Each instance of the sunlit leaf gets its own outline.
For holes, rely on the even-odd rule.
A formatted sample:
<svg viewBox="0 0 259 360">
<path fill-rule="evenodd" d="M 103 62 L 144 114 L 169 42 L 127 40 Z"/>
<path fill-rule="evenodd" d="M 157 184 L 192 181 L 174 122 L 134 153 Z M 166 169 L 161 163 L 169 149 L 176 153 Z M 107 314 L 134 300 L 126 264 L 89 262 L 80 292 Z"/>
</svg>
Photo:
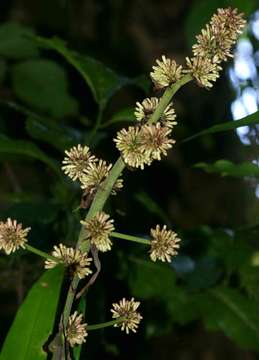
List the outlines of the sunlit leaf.
<svg viewBox="0 0 259 360">
<path fill-rule="evenodd" d="M 9 360 L 13 359 L 26 360 L 42 360 L 47 359 L 47 354 L 44 350 L 43 347 L 52 332 L 55 320 L 60 291 L 63 278 L 63 268 L 59 266 L 44 273 L 40 279 L 36 282 L 29 292 L 18 312 L 5 340 L 0 356 L 0 360 Z"/>
</svg>

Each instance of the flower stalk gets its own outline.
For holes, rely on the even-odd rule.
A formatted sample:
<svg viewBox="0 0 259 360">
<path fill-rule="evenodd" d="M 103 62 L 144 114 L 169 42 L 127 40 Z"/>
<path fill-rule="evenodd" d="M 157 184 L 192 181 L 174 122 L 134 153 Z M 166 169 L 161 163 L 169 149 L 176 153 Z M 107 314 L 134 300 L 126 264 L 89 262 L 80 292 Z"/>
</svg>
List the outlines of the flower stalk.
<svg viewBox="0 0 259 360">
<path fill-rule="evenodd" d="M 129 235 L 116 232 L 112 232 L 111 235 L 111 237 L 118 238 L 134 242 L 143 244 L 151 246 L 149 245 L 151 244 L 150 240 L 145 239 L 138 237 Z"/>
</svg>

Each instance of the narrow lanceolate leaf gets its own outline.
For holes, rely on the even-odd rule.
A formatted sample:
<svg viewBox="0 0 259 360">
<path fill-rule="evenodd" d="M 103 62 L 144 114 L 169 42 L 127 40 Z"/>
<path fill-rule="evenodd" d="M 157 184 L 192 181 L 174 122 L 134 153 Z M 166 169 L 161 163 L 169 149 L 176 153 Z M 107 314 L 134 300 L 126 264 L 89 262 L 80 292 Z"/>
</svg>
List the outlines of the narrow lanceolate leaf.
<svg viewBox="0 0 259 360">
<path fill-rule="evenodd" d="M 118 75 L 113 71 L 105 66 L 100 62 L 94 59 L 87 56 L 83 56 L 79 54 L 74 51 L 67 48 L 65 42 L 60 39 L 56 38 L 46 39 L 39 37 L 34 37 L 34 38 L 40 46 L 54 50 L 61 54 L 82 76 L 90 88 L 95 98 L 96 102 L 104 106 L 111 96 L 124 85 L 125 85 L 131 82 L 130 80 L 124 77 Z"/>
<path fill-rule="evenodd" d="M 256 112 L 243 118 L 239 120 L 231 120 L 223 123 L 217 124 L 209 128 L 195 134 L 183 140 L 183 143 L 199 137 L 204 135 L 227 131 L 236 129 L 243 126 L 250 126 L 254 125 L 259 124 L 259 111 Z"/>
<path fill-rule="evenodd" d="M 50 158 L 34 144 L 32 142 L 12 139 L 10 139 L 4 136 L 0 136 L 0 154 L 10 154 L 26 156 L 42 161 L 44 163 L 54 170 L 58 175 L 61 175 L 61 170 L 60 172 L 59 167 L 56 161 Z"/>
<path fill-rule="evenodd" d="M 0 356 L 0 360 L 10 360 L 14 359 L 25 360 L 43 360 L 47 359 L 47 352 L 44 351 L 43 347 L 52 332 L 55 320 L 60 291 L 63 278 L 64 268 L 59 266 L 44 273 L 40 279 L 34 284 L 20 308 L 10 329 L 3 346 Z"/>
<path fill-rule="evenodd" d="M 203 316 L 207 328 L 218 331 L 219 330 L 223 331 L 226 335 L 242 347 L 250 349 L 259 350 L 259 322 L 258 303 L 250 299 L 243 295 L 237 290 L 224 287 L 218 287 L 202 295 L 197 300 L 197 304 Z"/>
<path fill-rule="evenodd" d="M 212 164 L 202 163 L 197 163 L 194 167 L 202 169 L 209 173 L 218 173 L 222 175 L 223 176 L 246 177 L 259 177 L 259 166 L 250 162 L 244 162 L 239 164 L 235 164 L 230 161 L 226 160 L 219 160 Z"/>
</svg>

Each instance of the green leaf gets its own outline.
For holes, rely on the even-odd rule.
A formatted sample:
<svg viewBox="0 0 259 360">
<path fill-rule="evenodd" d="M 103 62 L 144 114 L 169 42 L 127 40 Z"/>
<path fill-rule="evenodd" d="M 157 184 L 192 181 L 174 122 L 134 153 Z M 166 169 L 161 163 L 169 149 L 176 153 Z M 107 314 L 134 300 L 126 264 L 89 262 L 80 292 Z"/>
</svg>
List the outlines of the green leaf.
<svg viewBox="0 0 259 360">
<path fill-rule="evenodd" d="M 0 360 L 9 360 L 13 359 L 26 360 L 42 360 L 47 359 L 47 354 L 42 348 L 50 336 L 53 329 L 63 277 L 63 268 L 59 266 L 44 273 L 40 279 L 34 284 L 19 310 L 5 340 L 0 356 Z"/>
<path fill-rule="evenodd" d="M 20 203 L 16 203 L 12 205 L 7 209 L 2 212 L 3 217 L 10 217 L 15 219 L 19 219 L 22 223 L 33 225 L 34 223 L 43 224 L 48 224 L 53 222 L 57 216 L 59 209 L 58 205 L 52 203 L 52 202 L 46 200 L 44 201 L 31 202 L 25 201 Z"/>
<path fill-rule="evenodd" d="M 114 114 L 110 119 L 110 120 L 103 124 L 102 128 L 105 128 L 111 125 L 116 124 L 122 122 L 136 123 L 136 118 L 134 114 L 134 109 L 132 108 L 127 108 L 123 109 Z"/>
<path fill-rule="evenodd" d="M 240 164 L 235 164 L 230 161 L 226 160 L 219 160 L 214 163 L 215 164 L 199 163 L 193 166 L 202 169 L 209 173 L 219 173 L 223 176 L 244 177 L 248 176 L 253 177 L 259 177 L 259 168 L 257 165 L 250 162 L 244 162 Z"/>
<path fill-rule="evenodd" d="M 70 148 L 76 144 L 81 142 L 82 138 L 81 134 L 77 130 L 67 126 L 58 123 L 54 120 L 50 120 L 45 118 L 41 118 L 30 116 L 26 122 L 26 130 L 33 138 L 50 144 L 62 152 L 66 149 Z"/>
<path fill-rule="evenodd" d="M 51 39 L 46 39 L 39 37 L 35 37 L 35 39 L 39 45 L 49 49 L 53 49 L 62 55 L 82 76 L 90 88 L 92 92 L 97 103 L 104 106 L 113 94 L 117 91 L 123 86 L 132 82 L 128 79 L 118 75 L 113 71 L 102 64 L 102 63 L 87 56 L 83 56 L 79 54 L 74 51 L 67 48 L 65 42 L 55 37 Z"/>
<path fill-rule="evenodd" d="M 132 267 L 130 274 L 129 284 L 131 289 L 132 294 L 138 298 L 147 299 L 154 297 L 161 298 L 167 298 L 168 294 L 170 294 L 175 283 L 176 279 L 174 271 L 169 266 L 165 266 L 152 263 L 153 262 L 137 259 L 132 259 L 134 263 Z M 163 279 L 163 281 L 160 280 Z"/>
<path fill-rule="evenodd" d="M 12 59 L 20 59 L 32 57 L 35 57 L 39 55 L 39 51 L 37 47 L 29 37 L 33 35 L 34 33 L 32 29 L 13 23 L 6 23 L 0 26 L 0 55 Z"/>
<path fill-rule="evenodd" d="M 0 153 L 7 154 L 11 154 L 27 156 L 41 161 L 50 167 L 57 175 L 61 176 L 61 172 L 57 163 L 57 162 L 47 156 L 34 144 L 28 141 L 16 140 L 10 139 L 6 137 L 2 136 L 0 136 Z"/>
<path fill-rule="evenodd" d="M 54 117 L 60 118 L 65 116 L 76 115 L 78 112 L 78 102 L 68 94 L 68 83 L 66 74 L 63 68 L 51 60 L 46 60 L 40 59 L 38 60 L 29 60 L 15 65 L 12 70 L 12 80 L 14 92 L 19 99 L 36 109 L 46 112 Z"/>
<path fill-rule="evenodd" d="M 259 124 L 259 111 L 256 112 L 243 118 L 239 120 L 231 120 L 223 123 L 217 124 L 209 128 L 191 136 L 186 139 L 182 141 L 183 143 L 199 137 L 204 135 L 233 130 L 243 126 L 250 126 Z"/>
<path fill-rule="evenodd" d="M 221 330 L 229 337 L 242 347 L 250 349 L 259 350 L 259 320 L 258 303 L 254 302 L 243 295 L 238 291 L 233 289 L 223 287 L 219 287 L 209 291 L 209 292 L 200 296 L 196 303 L 202 314 L 207 328 L 213 330 Z"/>
</svg>

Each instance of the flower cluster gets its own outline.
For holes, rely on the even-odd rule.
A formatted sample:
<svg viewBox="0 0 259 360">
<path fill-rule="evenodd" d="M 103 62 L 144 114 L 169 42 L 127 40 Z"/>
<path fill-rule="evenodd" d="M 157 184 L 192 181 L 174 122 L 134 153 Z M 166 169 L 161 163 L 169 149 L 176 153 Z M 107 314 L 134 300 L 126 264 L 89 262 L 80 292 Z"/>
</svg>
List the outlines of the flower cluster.
<svg viewBox="0 0 259 360">
<path fill-rule="evenodd" d="M 221 61 L 227 61 L 228 58 L 232 56 L 231 50 L 232 48 L 246 24 L 246 22 L 243 18 L 243 14 L 238 12 L 238 10 L 229 8 L 224 9 L 220 8 L 213 16 L 210 21 L 197 37 L 197 43 L 193 47 L 193 53 L 194 57 L 186 59 L 188 70 L 184 71 L 191 73 L 193 77 L 197 80 L 198 84 L 207 88 L 212 87 L 213 83 L 219 76 L 219 71 L 222 69 L 220 65 Z"/>
<path fill-rule="evenodd" d="M 171 257 L 177 255 L 178 252 L 180 239 L 178 237 L 176 233 L 171 230 L 167 230 L 166 225 L 164 225 L 162 230 L 158 224 L 155 229 L 151 229 L 150 233 L 152 238 L 151 242 L 150 257 L 152 261 L 156 261 L 158 259 L 164 262 L 166 261 L 170 262 L 171 261 Z"/>
<path fill-rule="evenodd" d="M 157 65 L 156 65 L 152 67 L 153 71 L 153 72 L 150 73 L 151 78 L 156 88 L 160 89 L 171 85 L 179 80 L 182 76 L 182 66 L 178 66 L 175 60 L 167 58 L 163 55 L 161 60 L 156 60 Z"/>
<path fill-rule="evenodd" d="M 142 103 L 138 102 L 137 101 L 136 106 L 134 114 L 137 120 L 143 122 L 143 123 L 147 123 L 159 104 L 159 99 L 156 97 L 150 97 L 152 98 L 147 98 L 142 101 Z M 161 123 L 165 126 L 171 128 L 175 125 L 177 125 L 177 123 L 175 120 L 176 116 L 175 111 L 171 104 L 169 104 L 164 111 L 160 119 Z"/>
<path fill-rule="evenodd" d="M 76 310 L 71 316 L 69 316 L 68 323 L 67 327 L 65 331 L 65 335 L 66 339 L 71 347 L 73 347 L 76 345 L 80 345 L 86 341 L 87 333 L 87 325 L 86 323 L 82 323 L 83 318 L 83 314 L 79 314 Z"/>
<path fill-rule="evenodd" d="M 94 155 L 91 154 L 89 149 L 87 146 L 83 146 L 79 144 L 77 147 L 73 147 L 69 150 L 65 151 L 66 156 L 63 161 L 62 171 L 67 175 L 74 181 L 79 180 L 81 183 L 81 187 L 84 191 L 84 193 L 93 194 L 98 190 L 103 183 L 107 177 L 112 166 L 111 164 L 107 165 L 106 161 L 97 159 Z M 111 194 L 114 195 L 123 187 L 123 179 L 118 179 L 114 185 Z"/>
<path fill-rule="evenodd" d="M 57 245 L 59 246 L 54 246 L 54 250 L 51 254 L 55 259 L 47 259 L 45 262 L 45 268 L 48 269 L 54 268 L 57 264 L 62 263 L 72 271 L 73 275 L 77 275 L 81 279 L 88 275 L 92 273 L 92 271 L 89 267 L 90 263 L 92 259 L 87 257 L 87 254 L 80 251 L 79 249 L 69 248 L 62 244 Z"/>
<path fill-rule="evenodd" d="M 155 124 L 149 122 L 152 115 L 156 110 L 159 103 L 159 99 L 155 97 L 145 99 L 142 103 L 136 103 L 135 115 L 136 119 L 141 123 L 136 126 L 131 126 L 127 129 L 123 129 L 118 132 L 115 140 L 116 146 L 121 153 L 122 157 L 126 164 L 130 166 L 130 167 L 144 169 L 144 165 L 150 165 L 153 160 L 161 160 L 162 155 L 167 155 L 167 152 L 171 147 L 176 142 L 169 137 L 173 128 L 177 123 L 175 120 L 176 117 L 175 112 L 171 104 L 167 106 L 160 118 L 160 121 Z"/>
<path fill-rule="evenodd" d="M 27 241 L 27 236 L 31 228 L 27 228 L 23 229 L 22 224 L 18 224 L 16 220 L 11 220 L 13 219 L 8 218 L 6 222 L 0 222 L 0 250 L 3 249 L 8 256 L 10 253 L 14 252 L 21 247 L 21 248 L 25 248 L 25 245 Z"/>
<path fill-rule="evenodd" d="M 116 303 L 112 304 L 113 308 L 111 311 L 113 313 L 112 317 L 115 319 L 120 319 L 121 317 L 121 322 L 116 323 L 113 327 L 121 327 L 121 330 L 126 332 L 128 335 L 130 330 L 134 332 L 135 333 L 142 318 L 142 317 L 139 312 L 135 311 L 139 308 L 140 302 L 136 302 L 133 297 L 131 300 L 126 300 L 124 297 L 123 299 L 118 302 L 120 303 Z"/>
<path fill-rule="evenodd" d="M 109 237 L 111 233 L 115 229 L 113 224 L 114 220 L 109 218 L 109 215 L 103 212 L 98 212 L 92 219 L 84 221 L 81 221 L 81 223 L 84 227 L 86 231 L 86 235 L 89 239 L 91 243 L 91 244 L 95 245 L 97 249 L 103 252 L 105 252 L 112 249 L 111 248 L 112 243 Z"/>
</svg>

